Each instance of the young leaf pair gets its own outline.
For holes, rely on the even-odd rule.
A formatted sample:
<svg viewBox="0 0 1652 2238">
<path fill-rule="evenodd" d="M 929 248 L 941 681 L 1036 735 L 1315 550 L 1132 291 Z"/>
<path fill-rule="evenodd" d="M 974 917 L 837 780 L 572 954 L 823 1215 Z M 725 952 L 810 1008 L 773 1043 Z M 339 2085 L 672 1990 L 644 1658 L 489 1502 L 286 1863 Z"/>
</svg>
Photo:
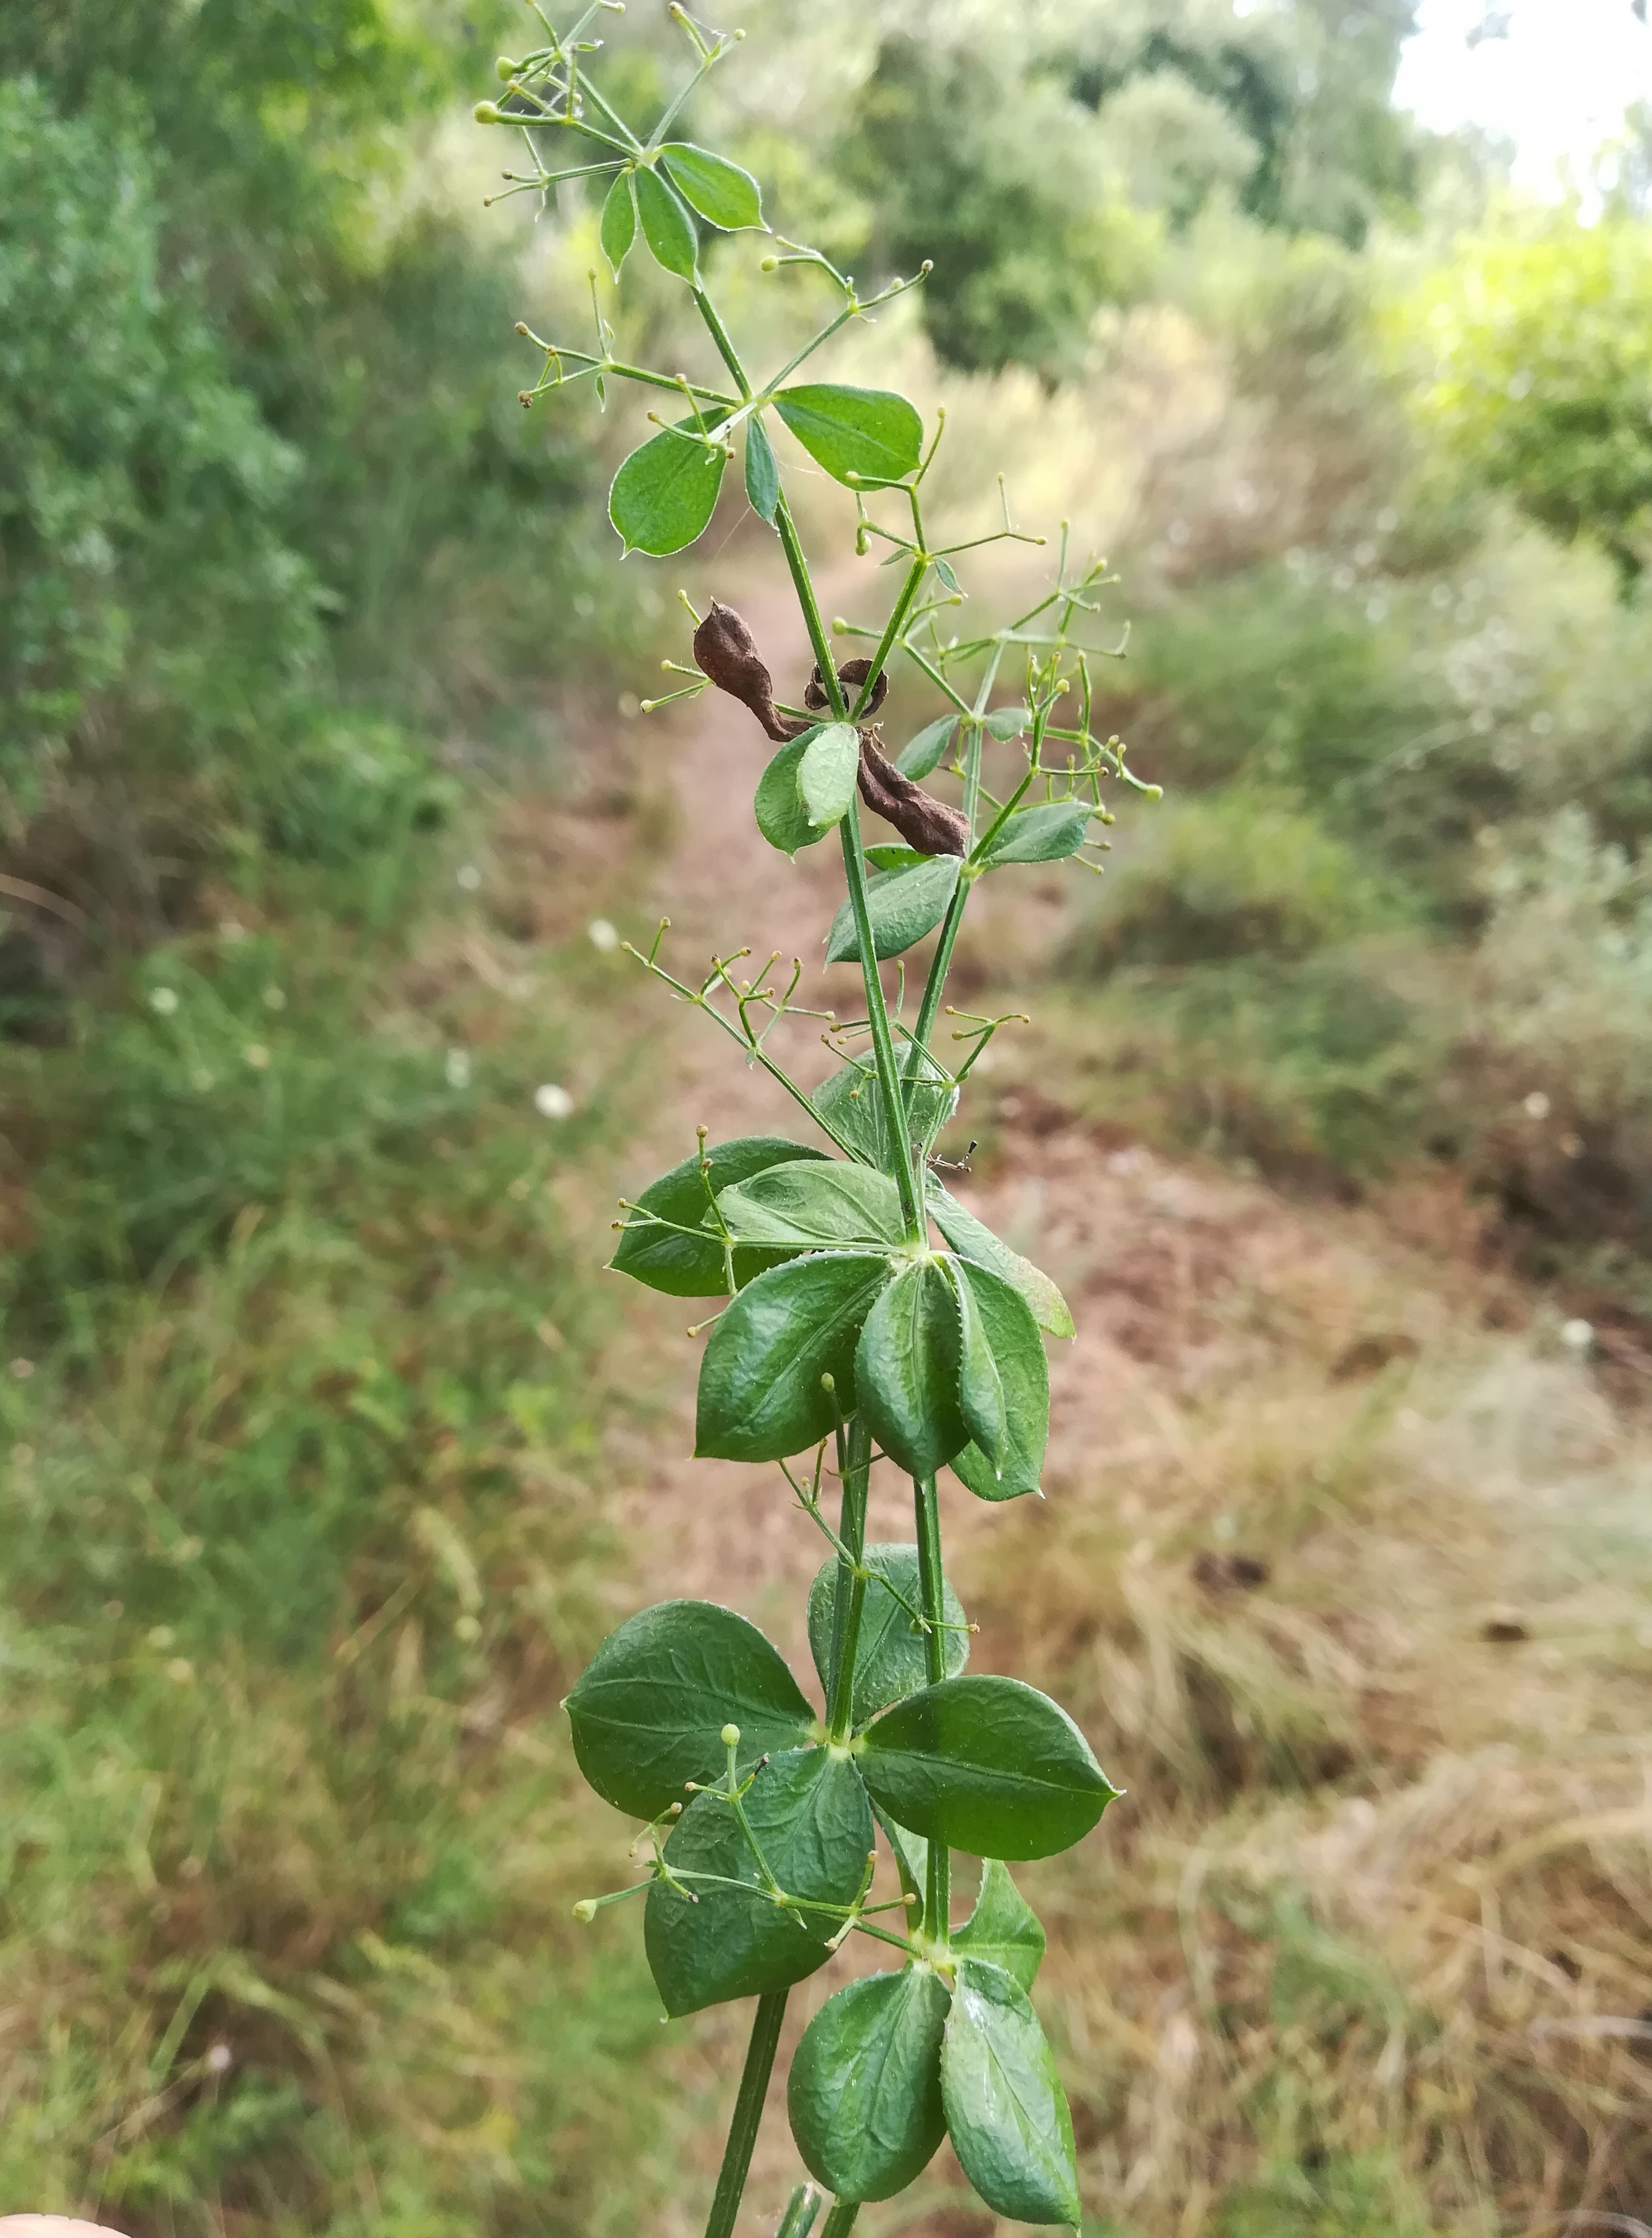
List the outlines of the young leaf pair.
<svg viewBox="0 0 1652 2238">
<path fill-rule="evenodd" d="M 627 457 L 615 476 L 609 493 L 609 516 L 627 549 L 666 557 L 695 541 L 712 520 L 729 454 L 729 439 L 718 434 L 735 407 L 724 401 L 665 428 Z M 850 487 L 871 490 L 899 481 L 916 469 L 921 456 L 922 423 L 913 406 L 896 394 L 839 384 L 799 384 L 775 391 L 766 401 L 826 473 Z M 773 523 L 779 499 L 778 470 L 759 407 L 752 406 L 746 420 L 746 484 L 754 507 Z"/>
<path fill-rule="evenodd" d="M 926 1479 L 970 1450 L 959 1473 L 984 1479 L 999 1499 L 1037 1489 L 1047 1432 L 1049 1379 L 1038 1325 L 1023 1296 L 1002 1275 L 954 1252 L 936 1252 L 907 1238 L 895 1182 L 867 1166 L 833 1161 L 779 1163 L 718 1191 L 713 1206 L 728 1248 L 795 1254 L 757 1275 L 737 1294 L 714 1328 L 701 1363 L 695 1448 L 700 1454 L 752 1461 L 783 1459 L 818 1441 L 858 1409 L 883 1451 L 912 1476 Z"/>
<path fill-rule="evenodd" d="M 1067 2102 L 1028 1992 L 1044 1948 L 1044 1934 L 1000 1862 L 986 1864 L 974 1913 L 953 1938 L 950 1978 L 922 1961 L 850 1984 L 834 1993 L 806 2029 L 789 2073 L 788 2109 L 793 2135 L 809 2172 L 842 2199 L 858 2203 L 891 2197 L 913 2182 L 948 2134 L 963 2169 L 986 2205 L 1018 2222 L 1078 2226 L 1079 2213 L 1074 2142 Z"/>
</svg>

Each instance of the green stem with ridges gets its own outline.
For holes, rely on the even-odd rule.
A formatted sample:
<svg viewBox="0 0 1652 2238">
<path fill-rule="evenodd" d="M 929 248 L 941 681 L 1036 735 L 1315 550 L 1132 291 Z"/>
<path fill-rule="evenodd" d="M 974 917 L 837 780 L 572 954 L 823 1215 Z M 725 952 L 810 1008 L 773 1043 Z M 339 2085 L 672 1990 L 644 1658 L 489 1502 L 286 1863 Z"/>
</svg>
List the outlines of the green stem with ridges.
<svg viewBox="0 0 1652 2238">
<path fill-rule="evenodd" d="M 839 2200 L 835 2202 L 822 2228 L 821 2238 L 846 2238 L 853 2227 L 859 2214 L 859 2202 Z"/>
<path fill-rule="evenodd" d="M 863 1568 L 872 1437 L 859 1415 L 839 1439 L 839 1451 L 842 1480 L 839 1531 L 839 1553 L 836 1582 L 831 1693 L 828 1722 L 829 1739 L 840 1745 L 848 1738 L 852 1727 L 853 1670 L 867 1580 Z"/>
<path fill-rule="evenodd" d="M 921 1599 L 926 1621 L 924 1638 L 926 1678 L 932 1686 L 945 1679 L 945 1608 L 938 1490 L 935 1478 L 913 1480 L 914 1502 Z M 944 1843 L 932 1840 L 928 1844 L 924 1927 L 925 1938 L 945 1947 L 950 1937 L 950 1851 Z"/>
<path fill-rule="evenodd" d="M 706 2229 L 706 2238 L 731 2238 L 752 2159 L 789 1993 L 781 1990 L 759 1998 L 733 2115 L 727 2136 L 719 2179 Z"/>
</svg>

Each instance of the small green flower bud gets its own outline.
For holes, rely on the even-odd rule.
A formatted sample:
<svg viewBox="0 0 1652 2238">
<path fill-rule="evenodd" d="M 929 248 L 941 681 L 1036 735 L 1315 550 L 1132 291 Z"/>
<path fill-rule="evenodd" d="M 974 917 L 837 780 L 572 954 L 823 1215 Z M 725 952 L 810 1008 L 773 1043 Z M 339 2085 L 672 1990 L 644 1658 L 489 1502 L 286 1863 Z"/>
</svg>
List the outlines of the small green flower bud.
<svg viewBox="0 0 1652 2238">
<path fill-rule="evenodd" d="M 720 1737 L 723 1745 L 728 1748 L 737 1747 L 740 1738 L 740 1730 L 736 1724 L 729 1723 L 722 1726 Z"/>
<path fill-rule="evenodd" d="M 496 103 L 490 101 L 476 103 L 474 111 L 474 121 L 480 124 L 494 124 L 503 122 L 501 113 Z"/>
<path fill-rule="evenodd" d="M 573 1917 L 581 1923 L 589 1923 L 594 1919 L 598 1907 L 594 1899 L 581 1899 L 573 1908 Z"/>
<path fill-rule="evenodd" d="M 508 83 L 517 71 L 519 65 L 509 57 L 502 55 L 496 58 L 495 66 L 496 76 L 502 83 Z"/>
</svg>

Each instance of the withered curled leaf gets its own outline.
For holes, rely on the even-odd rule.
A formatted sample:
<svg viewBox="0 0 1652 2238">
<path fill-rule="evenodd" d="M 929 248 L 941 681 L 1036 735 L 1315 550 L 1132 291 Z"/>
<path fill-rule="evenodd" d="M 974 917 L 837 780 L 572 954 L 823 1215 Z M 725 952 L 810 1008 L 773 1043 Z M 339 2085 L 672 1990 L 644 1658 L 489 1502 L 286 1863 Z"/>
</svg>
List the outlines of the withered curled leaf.
<svg viewBox="0 0 1652 2238">
<path fill-rule="evenodd" d="M 859 788 L 866 805 L 899 831 L 909 845 L 926 855 L 967 855 L 970 843 L 969 825 L 962 813 L 925 791 L 891 764 L 869 733 L 861 732 Z"/>
<path fill-rule="evenodd" d="M 870 659 L 858 657 L 840 665 L 837 671 L 839 682 L 857 692 L 864 685 L 872 668 Z M 829 705 L 818 663 L 813 670 L 804 694 L 804 704 L 812 710 L 823 710 Z M 868 703 L 861 712 L 861 721 L 870 720 L 882 705 L 888 689 L 887 671 L 880 671 Z"/>
<path fill-rule="evenodd" d="M 743 619 L 733 608 L 713 600 L 706 618 L 700 623 L 692 642 L 698 666 L 714 685 L 746 705 L 772 739 L 785 743 L 807 726 L 781 715 L 774 705 L 772 677 Z"/>
</svg>

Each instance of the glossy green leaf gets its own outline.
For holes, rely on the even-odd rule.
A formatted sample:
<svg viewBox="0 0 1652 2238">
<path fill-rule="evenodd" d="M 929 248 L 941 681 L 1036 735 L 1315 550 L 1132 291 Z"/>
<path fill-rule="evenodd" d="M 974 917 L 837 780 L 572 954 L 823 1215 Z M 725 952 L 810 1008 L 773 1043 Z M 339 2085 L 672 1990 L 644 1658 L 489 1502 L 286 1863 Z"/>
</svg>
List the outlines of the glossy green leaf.
<svg viewBox="0 0 1652 2238">
<path fill-rule="evenodd" d="M 981 2199 L 997 2213 L 1015 2221 L 1078 2228 L 1080 2215 L 1075 2148 L 1068 2105 L 1047 2043 L 1025 1991 L 1000 1968 L 972 1957 L 960 1962 L 943 2042 L 940 2077 L 947 2129 L 959 2162 Z"/>
<path fill-rule="evenodd" d="M 698 239 L 692 215 L 672 185 L 655 170 L 644 166 L 634 173 L 638 209 L 644 235 L 657 262 L 672 274 L 693 283 L 697 278 Z"/>
<path fill-rule="evenodd" d="M 818 732 L 812 730 L 781 745 L 769 760 L 759 781 L 754 798 L 754 814 L 760 831 L 771 845 L 790 856 L 822 838 L 824 830 L 813 823 L 800 789 L 799 775 L 802 760 Z"/>
<path fill-rule="evenodd" d="M 942 1983 L 927 1966 L 909 1966 L 899 1974 L 880 1974 L 850 1983 L 835 1993 L 810 2022 L 793 2056 L 786 2091 L 793 2137 L 809 2172 L 840 2200 L 864 2202 L 890 2198 L 915 2181 L 946 2134 L 939 2074 L 942 2039 L 951 1998 Z"/>
<path fill-rule="evenodd" d="M 798 785 L 812 825 L 819 831 L 839 824 L 855 798 L 859 764 L 859 740 L 854 727 L 847 723 L 831 723 L 815 732 L 799 765 Z"/>
<path fill-rule="evenodd" d="M 678 190 L 697 213 L 721 230 L 765 229 L 758 182 L 747 172 L 729 160 L 689 143 L 667 143 L 659 151 Z"/>
<path fill-rule="evenodd" d="M 787 427 L 829 475 L 853 487 L 872 487 L 899 480 L 915 470 L 921 457 L 922 424 L 916 408 L 896 393 L 831 384 L 795 386 L 776 393 L 774 403 Z"/>
<path fill-rule="evenodd" d="M 1055 1283 L 1030 1261 L 1015 1253 L 932 1176 L 927 1186 L 930 1213 L 949 1244 L 962 1256 L 1002 1276 L 1024 1298 L 1038 1326 L 1054 1336 L 1070 1339 L 1077 1333 L 1071 1312 Z"/>
<path fill-rule="evenodd" d="M 970 1274 L 964 1261 L 954 1260 L 949 1262 L 960 1315 L 959 1388 L 959 1406 L 971 1438 L 992 1467 L 996 1479 L 1000 1474 L 1006 1455 L 1008 1431 L 1005 1391 L 985 1321 L 977 1305 Z M 1034 1344 L 1042 1342 L 1028 1314 L 1027 1321 Z"/>
<path fill-rule="evenodd" d="M 965 1676 L 945 1680 L 896 1705 L 868 1728 L 859 1762 L 872 1798 L 904 1827 L 979 1857 L 1025 1860 L 1054 1854 L 1071 1846 L 1091 1829 L 1115 1793 L 1078 1727 L 1058 1705 L 1023 1682 L 1005 1677 Z"/>
<path fill-rule="evenodd" d="M 919 781 L 931 773 L 948 754 L 958 720 L 956 713 L 948 713 L 926 726 L 899 752 L 895 765 L 904 775 Z"/>
<path fill-rule="evenodd" d="M 644 1190 L 640 1209 L 673 1225 L 657 1226 L 631 1213 L 609 1267 L 673 1297 L 705 1297 L 726 1294 L 726 1268 L 721 1241 L 701 1226 L 717 1192 L 760 1172 L 791 1162 L 821 1161 L 822 1152 L 779 1138 L 750 1136 L 707 1149 L 708 1173 L 703 1175 L 698 1155 L 684 1161 Z M 736 1254 L 735 1277 L 743 1283 L 780 1258 L 753 1252 Z"/>
<path fill-rule="evenodd" d="M 717 1203 L 729 1232 L 745 1243 L 802 1251 L 859 1246 L 875 1249 L 900 1243 L 904 1221 L 895 1182 L 866 1166 L 834 1160 L 793 1167 L 779 1166 L 723 1192 Z"/>
<path fill-rule="evenodd" d="M 1011 814 L 984 851 L 983 860 L 991 867 L 1013 864 L 1034 864 L 1066 858 L 1076 853 L 1085 843 L 1091 811 L 1083 803 L 1062 801 L 1039 804 Z"/>
<path fill-rule="evenodd" d="M 996 1965 L 1011 1976 L 1024 1991 L 1030 1992 L 1047 1944 L 1044 1927 L 1016 1887 L 1006 1866 L 999 1860 L 985 1861 L 976 1904 L 967 1922 L 952 1936 L 953 1949 L 961 1955 Z"/>
<path fill-rule="evenodd" d="M 760 416 L 754 414 L 746 423 L 745 447 L 745 484 L 748 500 L 758 514 L 771 526 L 775 525 L 780 493 L 780 483 L 778 462 Z"/>
<path fill-rule="evenodd" d="M 868 907 L 876 957 L 881 961 L 900 954 L 939 924 L 952 899 L 962 866 L 962 857 L 939 855 L 910 869 L 884 873 L 869 882 Z M 826 962 L 859 961 L 859 935 L 850 904 L 846 899 L 835 916 L 828 936 Z"/>
<path fill-rule="evenodd" d="M 795 1258 L 765 1273 L 740 1291 L 717 1321 L 702 1359 L 697 1396 L 696 1454 L 751 1461 L 775 1460 L 801 1452 L 831 1433 L 840 1417 L 853 1412 L 855 1349 L 862 1324 L 890 1275 L 887 1256 L 836 1252 Z M 835 1393 L 822 1387 L 825 1375 L 833 1378 Z"/>
<path fill-rule="evenodd" d="M 656 1879 L 646 1897 L 643 1941 L 654 1979 L 667 2012 L 676 2016 L 713 2003 L 768 1992 L 802 1979 L 825 1961 L 827 1939 L 842 1924 L 840 1917 L 774 1902 L 733 1811 L 713 1794 L 700 1794 L 691 1801 L 665 1845 L 666 1864 L 684 1880 L 682 1889 Z M 819 1748 L 779 1753 L 758 1773 L 743 1800 L 746 1818 L 774 1881 L 786 1895 L 846 1909 L 858 1895 L 873 1839 L 873 1825 L 865 1791 L 852 1762 Z"/>
<path fill-rule="evenodd" d="M 866 1585 L 851 1700 L 853 1723 L 857 1729 L 881 1710 L 928 1684 L 925 1638 L 911 1612 L 922 1606 L 918 1550 L 913 1545 L 872 1545 L 865 1548 L 865 1566 L 874 1573 Z M 807 1619 L 811 1651 L 824 1693 L 829 1696 L 839 1566 L 834 1555 L 818 1572 L 810 1592 Z M 956 1676 L 968 1662 L 969 1641 L 963 1609 L 949 1584 L 943 1584 L 943 1611 L 948 1629 L 942 1634 L 946 1675 Z"/>
<path fill-rule="evenodd" d="M 968 1288 L 972 1314 L 968 1360 L 972 1374 L 966 1393 L 960 1367 L 960 1402 L 972 1434 L 971 1443 L 952 1458 L 952 1466 L 970 1490 L 987 1500 L 1005 1500 L 1038 1491 L 1048 1435 L 1049 1411 L 1048 1366 L 1036 1322 L 1020 1294 L 995 1273 L 960 1258 L 951 1262 L 954 1274 Z M 983 1339 L 1002 1394 L 1002 1414 L 979 1359 Z M 990 1438 L 1002 1422 L 1002 1443 L 995 1452 Z"/>
<path fill-rule="evenodd" d="M 600 231 L 600 247 L 616 281 L 634 241 L 636 227 L 636 215 L 631 174 L 622 169 L 615 177 L 606 197 L 601 214 Z"/>
<path fill-rule="evenodd" d="M 991 736 L 1001 741 L 1011 740 L 1021 735 L 1029 728 L 1032 719 L 1030 711 L 1023 705 L 995 709 L 985 718 L 985 728 Z"/>
<path fill-rule="evenodd" d="M 892 1163 L 884 1100 L 870 1059 L 851 1061 L 813 1091 L 812 1101 L 835 1134 L 871 1163 L 886 1170 Z M 909 1096 L 908 1117 L 914 1142 L 929 1143 L 952 1114 L 959 1096 L 952 1083 L 939 1077 L 932 1062 L 908 1043 L 901 1053 L 899 1067 Z"/>
<path fill-rule="evenodd" d="M 970 1434 L 959 1404 L 959 1311 L 952 1284 L 940 1263 L 928 1259 L 907 1266 L 887 1284 L 866 1319 L 855 1354 L 855 1379 L 859 1408 L 876 1442 L 900 1467 L 918 1478 L 930 1477 L 968 1441 Z"/>
<path fill-rule="evenodd" d="M 918 850 L 896 844 L 874 843 L 865 849 L 867 862 L 879 872 L 917 867 L 930 858 Z"/>
<path fill-rule="evenodd" d="M 720 1730 L 730 1722 L 740 1727 L 739 1765 L 748 1771 L 766 1751 L 798 1748 L 811 1736 L 814 1716 L 783 1658 L 756 1627 L 731 1610 L 707 1602 L 673 1599 L 641 1612 L 611 1633 L 566 1698 L 576 1759 L 588 1784 L 605 1799 L 636 1817 L 652 1820 L 685 1797 L 685 1784 L 720 1778 L 728 1761 Z"/>
<path fill-rule="evenodd" d="M 661 432 L 629 455 L 617 472 L 609 492 L 609 514 L 627 548 L 665 557 L 686 547 L 705 531 L 714 511 L 726 462 L 726 454 L 718 444 L 703 441 L 698 434 L 682 432 L 695 427 L 692 419 Z"/>
</svg>

